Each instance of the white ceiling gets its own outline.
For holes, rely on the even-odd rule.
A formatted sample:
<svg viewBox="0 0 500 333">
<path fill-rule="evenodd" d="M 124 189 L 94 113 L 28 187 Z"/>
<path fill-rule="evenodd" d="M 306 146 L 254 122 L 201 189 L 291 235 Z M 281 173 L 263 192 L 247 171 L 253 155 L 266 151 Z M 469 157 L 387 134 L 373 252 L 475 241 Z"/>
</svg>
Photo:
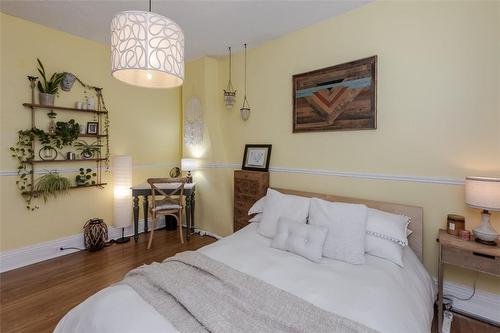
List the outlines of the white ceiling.
<svg viewBox="0 0 500 333">
<path fill-rule="evenodd" d="M 371 0 L 333 1 L 317 1 L 313 0 L 305 1 L 190 1 L 186 0 L 182 1 L 152 0 L 152 11 L 173 19 L 181 26 L 185 34 L 186 59 L 190 60 L 205 55 L 215 56 L 225 54 L 228 46 L 232 46 L 236 52 L 245 41 L 251 47 L 320 21 L 346 12 L 369 2 Z M 33 0 L 29 1 L 17 0 L 1 0 L 0 7 L 2 12 L 89 39 L 104 43 L 109 43 L 110 21 L 117 12 L 127 10 L 148 10 L 148 0 L 134 1 L 96 0 Z"/>
</svg>

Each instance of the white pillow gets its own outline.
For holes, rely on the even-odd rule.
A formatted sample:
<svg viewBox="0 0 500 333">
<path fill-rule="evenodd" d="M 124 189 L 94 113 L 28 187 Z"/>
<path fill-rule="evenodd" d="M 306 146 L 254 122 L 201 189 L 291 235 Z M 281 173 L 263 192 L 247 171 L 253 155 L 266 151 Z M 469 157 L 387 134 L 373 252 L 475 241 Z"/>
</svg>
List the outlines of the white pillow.
<svg viewBox="0 0 500 333">
<path fill-rule="evenodd" d="M 399 266 L 404 267 L 403 262 L 403 251 L 404 247 L 397 243 L 368 234 L 366 236 L 366 254 L 375 256 L 392 262 Z"/>
<path fill-rule="evenodd" d="M 321 260 L 323 248 L 328 231 L 328 228 L 323 226 L 317 226 L 295 222 L 295 221 L 285 218 L 280 218 L 278 225 L 278 230 L 271 244 L 271 247 L 292 252 L 312 261 L 317 262 Z"/>
<path fill-rule="evenodd" d="M 262 213 L 264 208 L 265 199 L 266 197 L 264 196 L 254 203 L 254 205 L 249 209 L 248 214 L 249 215 L 260 213 Z"/>
<path fill-rule="evenodd" d="M 284 217 L 291 219 L 302 224 L 306 224 L 309 208 L 310 199 L 305 197 L 283 194 L 272 189 L 268 189 L 265 201 L 264 202 L 264 208 L 261 222 L 257 231 L 262 235 L 269 238 L 273 238 L 276 234 L 279 218 Z"/>
<path fill-rule="evenodd" d="M 366 226 L 367 207 L 365 205 L 330 202 L 315 198 L 311 199 L 309 214 L 309 224 L 313 225 L 326 226 L 329 230 L 323 249 L 323 256 L 343 261 L 354 264 L 365 264 L 365 248 Z"/>
<path fill-rule="evenodd" d="M 261 222 L 262 216 L 263 214 L 261 213 L 259 213 L 257 214 L 248 221 L 250 222 L 257 223 Z"/>
<path fill-rule="evenodd" d="M 393 214 L 375 209 L 369 208 L 367 216 L 367 234 L 397 243 L 402 246 L 408 246 L 407 231 L 407 227 L 410 221 L 409 217 L 401 215 Z"/>
</svg>

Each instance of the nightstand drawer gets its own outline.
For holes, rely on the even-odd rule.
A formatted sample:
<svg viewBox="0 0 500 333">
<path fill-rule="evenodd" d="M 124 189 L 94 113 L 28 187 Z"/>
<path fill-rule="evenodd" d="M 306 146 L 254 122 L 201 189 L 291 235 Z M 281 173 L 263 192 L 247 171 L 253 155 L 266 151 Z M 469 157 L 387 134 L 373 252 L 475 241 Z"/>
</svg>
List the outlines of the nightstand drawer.
<svg viewBox="0 0 500 333">
<path fill-rule="evenodd" d="M 453 265 L 486 273 L 495 275 L 500 276 L 500 257 L 494 256 L 486 255 L 457 248 L 449 246 L 442 246 L 442 262 L 444 263 Z"/>
</svg>

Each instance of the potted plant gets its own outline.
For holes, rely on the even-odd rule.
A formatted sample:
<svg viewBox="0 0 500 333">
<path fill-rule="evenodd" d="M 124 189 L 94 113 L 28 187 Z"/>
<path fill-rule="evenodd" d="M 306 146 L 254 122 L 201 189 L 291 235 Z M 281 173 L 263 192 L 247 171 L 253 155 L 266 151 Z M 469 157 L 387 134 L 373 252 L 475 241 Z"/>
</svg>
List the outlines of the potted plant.
<svg viewBox="0 0 500 333">
<path fill-rule="evenodd" d="M 56 197 L 58 193 L 65 193 L 69 192 L 69 188 L 72 186 L 68 178 L 62 176 L 56 171 L 49 171 L 47 174 L 39 178 L 36 184 L 34 189 L 37 194 L 43 196 L 45 203 L 48 199 L 50 195 Z"/>
<path fill-rule="evenodd" d="M 97 142 L 89 143 L 88 143 L 82 140 L 81 140 L 77 142 L 73 145 L 75 146 L 77 151 L 79 151 L 82 158 L 85 159 L 89 159 L 94 157 L 96 153 L 100 152 L 101 144 L 100 146 Z"/>
<path fill-rule="evenodd" d="M 42 80 L 37 81 L 37 85 L 39 92 L 39 101 L 40 105 L 49 106 L 53 106 L 54 104 L 55 96 L 58 91 L 60 82 L 62 81 L 64 74 L 62 73 L 53 73 L 48 81 L 47 78 L 44 67 L 41 61 L 37 57 L 38 65 L 39 63 L 38 71 L 40 74 Z"/>
<path fill-rule="evenodd" d="M 84 186 L 95 185 L 96 183 L 95 178 L 97 175 L 94 171 L 93 173 L 91 168 L 87 168 L 87 169 L 80 168 L 79 170 L 79 174 L 77 175 L 75 179 L 77 186 Z"/>
</svg>

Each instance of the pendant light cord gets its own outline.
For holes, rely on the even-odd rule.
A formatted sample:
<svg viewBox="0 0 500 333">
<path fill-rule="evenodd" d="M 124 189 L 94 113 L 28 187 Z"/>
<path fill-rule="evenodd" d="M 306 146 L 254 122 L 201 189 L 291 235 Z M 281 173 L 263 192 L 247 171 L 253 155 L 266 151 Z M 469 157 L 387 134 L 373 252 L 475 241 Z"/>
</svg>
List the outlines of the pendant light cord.
<svg viewBox="0 0 500 333">
<path fill-rule="evenodd" d="M 247 80 L 247 45 L 245 42 L 244 46 L 245 50 L 245 59 L 244 76 L 245 74 L 244 88 L 245 100 L 246 98 Z"/>
<path fill-rule="evenodd" d="M 231 78 L 232 66 L 232 58 L 231 47 L 229 47 L 229 82 L 231 82 Z"/>
<path fill-rule="evenodd" d="M 153 11 L 152 10 L 152 0 L 149 0 L 149 12 Z"/>
</svg>

